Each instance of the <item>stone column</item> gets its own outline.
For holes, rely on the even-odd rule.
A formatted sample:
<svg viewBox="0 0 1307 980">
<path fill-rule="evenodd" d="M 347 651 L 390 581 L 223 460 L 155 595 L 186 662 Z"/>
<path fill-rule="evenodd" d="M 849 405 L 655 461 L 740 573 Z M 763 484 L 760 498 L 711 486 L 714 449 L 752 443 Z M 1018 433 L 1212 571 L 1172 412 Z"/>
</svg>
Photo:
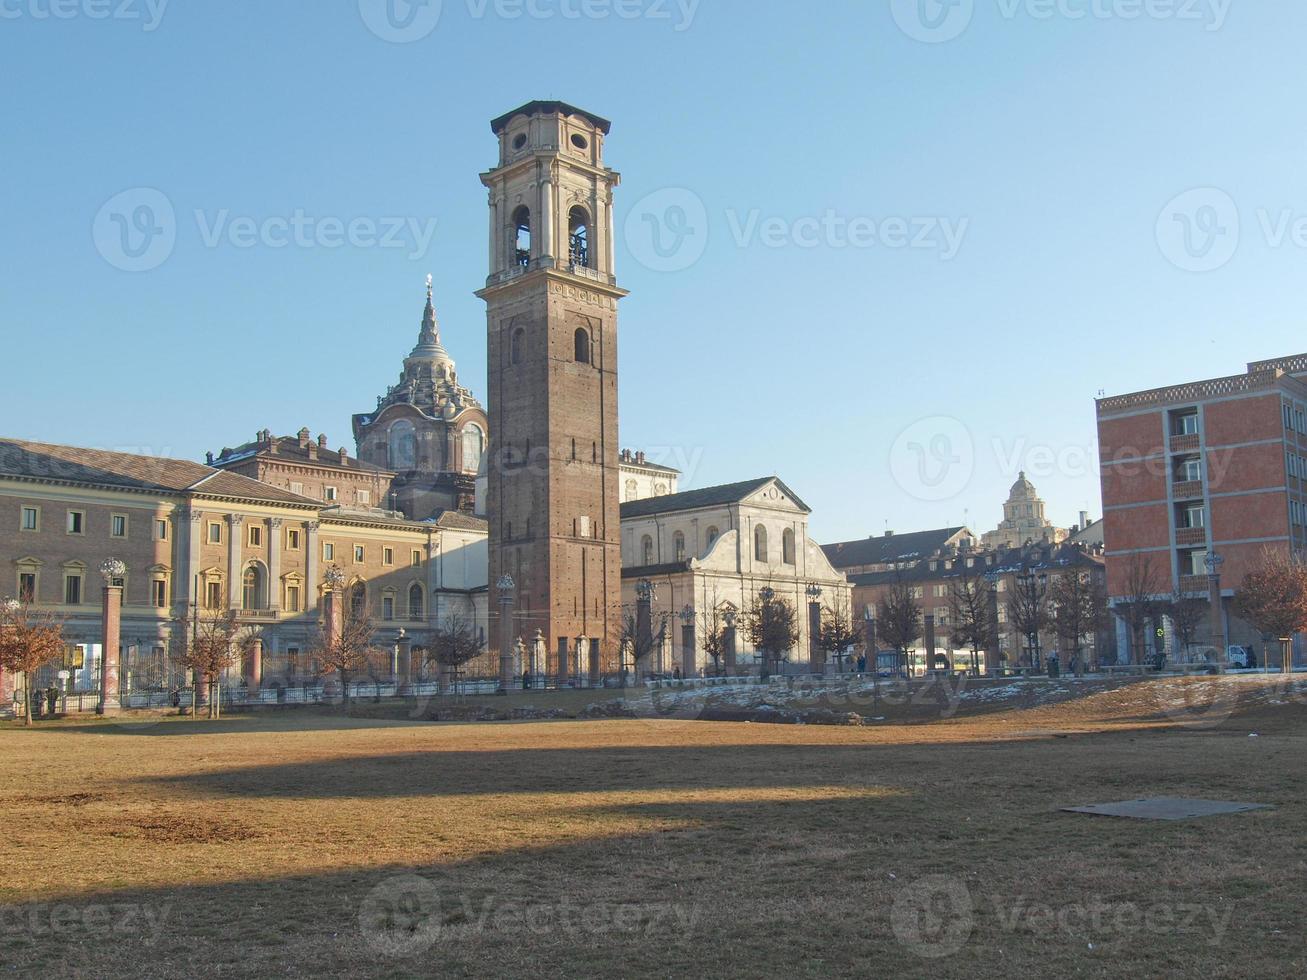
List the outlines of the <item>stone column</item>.
<svg viewBox="0 0 1307 980">
<path fill-rule="evenodd" d="M 100 698 L 97 707 L 97 714 L 115 714 L 121 707 L 119 695 L 119 654 L 121 619 L 122 587 L 106 583 L 103 589 L 102 614 L 102 661 Z M 106 572 L 107 583 L 111 576 Z"/>
<path fill-rule="evenodd" d="M 245 662 L 244 678 L 251 693 L 257 692 L 261 688 L 263 673 L 263 637 L 255 637 L 250 643 Z"/>
<path fill-rule="evenodd" d="M 724 638 L 725 649 L 724 654 L 725 669 L 728 676 L 734 676 L 737 664 L 737 628 L 733 624 L 726 627 Z"/>
<path fill-rule="evenodd" d="M 817 601 L 811 601 L 808 605 L 808 623 L 809 645 L 811 672 L 817 674 L 824 674 L 826 669 L 825 652 L 820 645 L 821 621 L 821 604 Z"/>
<path fill-rule="evenodd" d="M 573 655 L 575 659 L 574 664 L 574 675 L 579 683 L 583 676 L 588 676 L 588 640 L 584 637 L 576 637 Z"/>
<path fill-rule="evenodd" d="M 397 693 L 404 694 L 409 685 L 412 677 L 412 640 L 402 630 L 396 645 L 396 675 Z"/>
<path fill-rule="evenodd" d="M 696 643 L 694 619 L 683 623 L 682 630 L 681 644 L 682 648 L 681 667 L 682 677 L 688 678 L 696 675 Z"/>
<path fill-rule="evenodd" d="M 304 610 L 307 615 L 312 616 L 317 612 L 318 606 L 317 584 L 319 580 L 318 567 L 321 555 L 321 546 L 319 542 L 320 523 L 315 520 L 305 523 L 305 575 L 306 579 L 303 600 L 305 605 Z"/>
<path fill-rule="evenodd" d="M 489 228 L 489 271 L 492 275 L 500 270 L 500 259 L 496 252 L 500 239 L 500 223 L 498 219 L 499 205 L 492 191 L 488 196 Z"/>
<path fill-rule="evenodd" d="M 540 195 L 540 242 L 537 251 L 541 258 L 550 258 L 554 256 L 555 247 L 554 236 L 554 215 L 552 185 L 550 179 L 547 175 L 541 182 Z"/>
<path fill-rule="evenodd" d="M 646 651 L 644 660 L 647 666 L 652 656 L 653 645 L 651 610 L 652 593 L 641 586 L 637 586 L 636 625 L 637 643 L 640 648 Z M 638 675 L 639 663 L 633 663 L 632 667 L 636 670 Z"/>
<path fill-rule="evenodd" d="M 280 610 L 282 603 L 281 559 L 283 518 L 271 518 L 268 522 L 268 581 L 267 585 L 268 595 L 268 608 L 274 611 Z"/>
<path fill-rule="evenodd" d="M 512 683 L 513 636 L 512 621 L 515 584 L 511 576 L 505 574 L 500 577 L 496 586 L 499 608 L 499 674 L 498 693 L 506 694 Z"/>
<path fill-rule="evenodd" d="M 204 513 L 193 509 L 186 512 L 186 520 L 177 522 L 185 527 L 185 561 L 175 578 L 175 599 L 187 616 L 203 605 L 204 597 L 199 594 L 199 584 L 198 577 L 201 566 L 200 550 L 202 541 Z"/>
<path fill-rule="evenodd" d="M 228 607 L 233 610 L 241 607 L 242 572 L 241 567 L 242 546 L 241 535 L 243 530 L 244 516 L 236 514 L 227 514 L 226 519 L 228 534 Z"/>
<path fill-rule="evenodd" d="M 615 277 L 615 250 L 614 217 L 612 201 L 610 193 L 607 203 L 606 212 L 607 217 L 606 226 L 606 242 L 607 274 L 611 277 Z"/>
<path fill-rule="evenodd" d="M 559 637 L 557 641 L 557 649 L 556 653 L 557 667 L 557 682 L 560 687 L 565 683 L 569 676 L 568 667 L 568 659 L 569 653 L 566 637 Z"/>
</svg>

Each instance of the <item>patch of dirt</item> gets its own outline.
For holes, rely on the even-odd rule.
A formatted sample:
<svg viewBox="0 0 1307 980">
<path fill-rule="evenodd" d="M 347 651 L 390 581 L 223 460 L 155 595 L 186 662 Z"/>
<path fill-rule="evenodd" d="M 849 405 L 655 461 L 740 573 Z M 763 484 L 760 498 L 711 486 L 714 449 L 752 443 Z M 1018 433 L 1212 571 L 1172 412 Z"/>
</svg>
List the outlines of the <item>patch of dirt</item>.
<svg viewBox="0 0 1307 980">
<path fill-rule="evenodd" d="M 216 818 L 199 813 L 157 812 L 136 816 L 124 816 L 102 830 L 105 836 L 129 840 L 141 840 L 171 844 L 228 843 L 250 839 L 259 835 L 248 826 L 231 818 Z"/>
</svg>

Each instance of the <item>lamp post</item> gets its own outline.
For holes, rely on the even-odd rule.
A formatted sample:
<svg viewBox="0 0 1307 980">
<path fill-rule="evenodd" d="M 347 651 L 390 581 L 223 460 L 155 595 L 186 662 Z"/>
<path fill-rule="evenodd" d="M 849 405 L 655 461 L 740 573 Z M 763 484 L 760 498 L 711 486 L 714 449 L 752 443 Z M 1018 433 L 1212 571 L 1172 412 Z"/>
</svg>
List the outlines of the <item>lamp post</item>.
<svg viewBox="0 0 1307 980">
<path fill-rule="evenodd" d="M 1207 568 L 1212 639 L 1222 643 L 1216 662 L 1221 663 L 1227 659 L 1229 649 L 1228 626 L 1224 613 L 1224 607 L 1221 591 L 1221 567 L 1225 561 L 1224 556 L 1214 551 L 1209 551 L 1204 558 L 1204 563 Z"/>
<path fill-rule="evenodd" d="M 515 583 L 510 575 L 504 574 L 497 581 L 496 585 L 498 596 L 500 623 L 500 661 L 498 694 L 506 695 L 511 682 L 513 649 L 512 634 L 512 609 L 514 597 Z"/>
<path fill-rule="evenodd" d="M 118 558 L 107 558 L 100 564 L 100 571 L 104 581 L 102 608 L 102 650 L 100 695 L 96 710 L 97 714 L 115 713 L 119 708 L 119 656 L 122 596 L 123 588 L 121 584 L 126 574 L 126 564 Z"/>
<path fill-rule="evenodd" d="M 808 598 L 808 624 L 810 663 L 814 673 L 825 673 L 824 651 L 821 646 L 821 603 L 822 590 L 819 584 L 811 583 L 805 588 L 805 593 Z"/>
<path fill-rule="evenodd" d="M 686 604 L 680 612 L 679 617 L 682 622 L 682 677 L 688 677 L 694 675 L 696 662 L 695 623 L 696 613 L 692 605 Z"/>
</svg>

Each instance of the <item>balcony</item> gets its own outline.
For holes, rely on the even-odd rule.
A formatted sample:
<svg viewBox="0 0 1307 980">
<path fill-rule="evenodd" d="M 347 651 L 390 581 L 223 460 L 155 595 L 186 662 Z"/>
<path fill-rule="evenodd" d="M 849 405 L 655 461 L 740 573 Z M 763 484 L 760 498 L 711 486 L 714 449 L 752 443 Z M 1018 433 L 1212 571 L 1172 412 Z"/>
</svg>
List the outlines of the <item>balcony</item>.
<svg viewBox="0 0 1307 980">
<path fill-rule="evenodd" d="M 279 610 L 273 609 L 249 609 L 239 608 L 234 611 L 239 622 L 276 622 L 279 617 Z"/>
<path fill-rule="evenodd" d="M 1176 544 L 1179 546 L 1198 546 L 1205 545 L 1207 540 L 1206 528 L 1202 527 L 1192 527 L 1188 528 L 1178 528 L 1176 532 Z"/>
<path fill-rule="evenodd" d="M 1170 450 L 1174 453 L 1190 453 L 1197 452 L 1200 448 L 1199 436 L 1196 434 L 1190 434 L 1178 435 L 1172 434 L 1170 441 Z"/>
<path fill-rule="evenodd" d="M 1209 580 L 1207 575 L 1184 575 L 1180 577 L 1179 590 L 1182 593 L 1207 595 L 1210 590 Z"/>
<path fill-rule="evenodd" d="M 1201 480 L 1192 480 L 1190 481 L 1178 481 L 1172 484 L 1172 496 L 1175 500 L 1198 499 L 1203 498 L 1203 484 Z"/>
</svg>

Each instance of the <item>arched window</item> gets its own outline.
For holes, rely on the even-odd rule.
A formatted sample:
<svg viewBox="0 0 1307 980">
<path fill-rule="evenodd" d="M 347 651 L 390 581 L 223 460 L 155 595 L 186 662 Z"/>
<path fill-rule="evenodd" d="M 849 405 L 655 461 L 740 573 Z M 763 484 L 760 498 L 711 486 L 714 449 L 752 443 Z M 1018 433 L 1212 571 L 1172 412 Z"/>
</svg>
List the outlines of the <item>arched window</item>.
<svg viewBox="0 0 1307 980">
<path fill-rule="evenodd" d="M 577 328 L 574 335 L 574 353 L 576 362 L 588 364 L 591 363 L 591 352 L 590 337 L 588 331 L 584 328 Z"/>
<path fill-rule="evenodd" d="M 263 600 L 263 580 L 261 572 L 258 566 L 252 565 L 246 569 L 243 578 L 242 607 L 247 610 L 264 609 L 266 604 Z"/>
<path fill-rule="evenodd" d="M 577 206 L 571 209 L 569 213 L 569 260 L 571 264 L 583 267 L 589 267 L 589 216 L 584 208 Z"/>
<path fill-rule="evenodd" d="M 678 531 L 674 533 L 673 542 L 675 557 L 675 561 L 684 561 L 686 556 L 686 545 L 685 536 L 683 532 Z"/>
<path fill-rule="evenodd" d="M 760 524 L 755 527 L 754 537 L 755 553 L 755 560 L 761 562 L 768 562 L 768 553 L 767 534 L 765 526 Z"/>
<path fill-rule="evenodd" d="M 709 550 L 713 546 L 721 534 L 716 526 L 711 526 L 707 529 L 706 536 L 706 543 Z"/>
<path fill-rule="evenodd" d="M 796 565 L 795 548 L 795 537 L 793 529 L 787 528 L 783 531 L 782 546 L 783 553 L 782 558 L 784 564 L 791 565 Z"/>
<path fill-rule="evenodd" d="M 416 468 L 417 445 L 415 428 L 410 421 L 402 419 L 392 424 L 389 430 L 390 467 L 397 471 L 408 471 Z"/>
<path fill-rule="evenodd" d="M 351 589 L 349 599 L 351 617 L 357 621 L 361 619 L 366 615 L 367 601 L 366 584 L 358 581 Z"/>
<path fill-rule="evenodd" d="M 418 583 L 414 583 L 409 587 L 408 598 L 408 618 L 411 620 L 422 620 L 424 616 L 424 594 L 422 586 Z"/>
<path fill-rule="evenodd" d="M 524 337 L 524 328 L 516 328 L 512 334 L 510 346 L 510 362 L 515 365 L 520 363 L 523 355 Z"/>
<path fill-rule="evenodd" d="M 514 232 L 514 260 L 516 265 L 523 267 L 529 265 L 531 257 L 532 238 L 529 209 L 524 205 L 519 207 L 513 212 L 512 221 Z"/>
<path fill-rule="evenodd" d="M 475 473 L 479 469 L 485 445 L 485 436 L 483 431 L 476 423 L 468 423 L 462 430 L 462 439 L 463 471 L 469 473 Z"/>
<path fill-rule="evenodd" d="M 641 565 L 653 565 L 653 541 L 650 535 L 646 535 L 642 537 L 641 546 Z"/>
</svg>

